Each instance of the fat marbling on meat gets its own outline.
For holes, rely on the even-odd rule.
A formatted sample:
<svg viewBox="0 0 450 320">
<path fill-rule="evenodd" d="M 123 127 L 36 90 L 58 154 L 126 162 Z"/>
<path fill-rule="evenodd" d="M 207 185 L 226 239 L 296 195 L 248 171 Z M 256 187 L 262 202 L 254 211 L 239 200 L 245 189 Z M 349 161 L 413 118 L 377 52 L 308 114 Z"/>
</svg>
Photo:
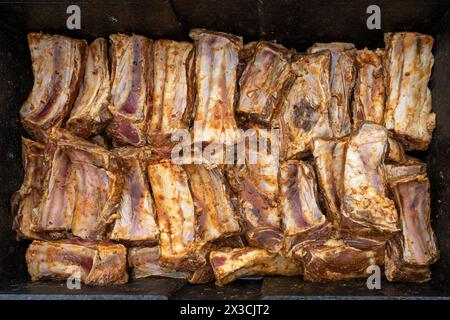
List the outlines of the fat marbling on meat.
<svg viewBox="0 0 450 320">
<path fill-rule="evenodd" d="M 111 114 L 109 111 L 109 102 L 111 93 L 110 84 L 110 79 L 107 52 L 107 43 L 105 39 L 101 38 L 96 38 L 90 45 L 88 49 L 87 60 L 83 79 L 78 96 L 75 102 L 66 125 L 67 128 L 78 136 L 86 138 L 101 133 L 111 118 Z"/>
<path fill-rule="evenodd" d="M 21 107 L 20 114 L 22 125 L 33 138 L 39 141 L 45 141 L 45 133 L 48 129 L 61 126 L 64 120 L 69 114 L 78 91 L 83 72 L 87 43 L 85 40 L 79 40 L 59 35 L 51 35 L 39 33 L 28 33 L 28 41 L 30 50 L 34 80 L 33 88 L 27 99 Z"/>
</svg>

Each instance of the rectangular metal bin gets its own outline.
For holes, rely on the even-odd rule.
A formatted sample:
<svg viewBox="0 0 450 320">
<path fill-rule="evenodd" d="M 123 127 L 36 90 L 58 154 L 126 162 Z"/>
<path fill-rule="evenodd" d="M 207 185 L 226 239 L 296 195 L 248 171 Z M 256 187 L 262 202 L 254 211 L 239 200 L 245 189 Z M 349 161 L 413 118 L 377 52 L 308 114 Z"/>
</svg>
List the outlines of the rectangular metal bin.
<svg viewBox="0 0 450 320">
<path fill-rule="evenodd" d="M 381 30 L 369 30 L 366 25 L 368 7 L 374 1 L 256 0 L 241 1 L 237 0 L 157 0 L 153 1 L 85 1 L 19 2 L 0 2 L 0 154 L 2 158 L 0 162 L 0 298 L 5 299 L 240 299 L 422 299 L 450 299 L 450 42 L 450 6 L 447 0 L 418 1 L 414 0 L 391 1 L 383 0 L 376 3 L 381 8 Z M 20 186 L 23 175 L 21 163 L 20 138 L 23 132 L 18 119 L 19 109 L 31 89 L 33 81 L 26 34 L 31 31 L 58 33 L 89 40 L 116 32 L 138 33 L 153 38 L 188 39 L 189 29 L 199 27 L 228 32 L 243 36 L 245 42 L 259 39 L 276 40 L 288 47 L 303 51 L 314 42 L 343 41 L 354 42 L 359 49 L 365 46 L 370 48 L 383 47 L 383 33 L 390 31 L 415 31 L 433 35 L 436 39 L 434 50 L 435 62 L 430 85 L 433 97 L 433 109 L 437 115 L 437 126 L 432 144 L 427 152 L 414 154 L 428 163 L 428 173 L 432 183 L 432 223 L 438 238 L 441 255 L 440 259 L 432 268 L 432 280 L 425 284 L 403 284 L 383 282 L 381 290 L 368 290 L 364 280 L 317 284 L 305 283 L 299 278 L 266 277 L 262 280 L 240 280 L 222 288 L 216 288 L 213 284 L 192 286 L 180 280 L 166 279 L 145 279 L 111 287 L 84 287 L 80 290 L 68 290 L 63 283 L 43 282 L 31 283 L 27 274 L 24 256 L 27 243 L 15 241 L 11 228 L 10 197 Z M 81 7 L 81 30 L 68 30 L 66 26 L 67 8 L 72 3 Z"/>
</svg>

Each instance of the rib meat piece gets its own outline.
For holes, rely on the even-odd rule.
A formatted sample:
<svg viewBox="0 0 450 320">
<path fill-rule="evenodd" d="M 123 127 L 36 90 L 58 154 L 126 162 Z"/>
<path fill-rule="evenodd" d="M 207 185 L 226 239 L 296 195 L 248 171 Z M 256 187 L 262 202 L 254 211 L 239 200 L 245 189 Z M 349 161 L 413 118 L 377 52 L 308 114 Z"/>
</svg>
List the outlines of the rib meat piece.
<svg viewBox="0 0 450 320">
<path fill-rule="evenodd" d="M 405 282 L 413 282 L 422 283 L 431 280 L 431 274 L 430 267 L 427 265 L 410 264 L 405 261 L 403 254 L 404 251 L 403 246 L 404 243 L 401 235 L 395 237 L 387 243 L 385 255 L 385 275 L 388 281 Z"/>
<path fill-rule="evenodd" d="M 240 231 L 240 226 L 238 221 L 226 187 L 223 175 L 220 169 L 216 168 L 212 169 L 208 169 L 201 165 L 188 165 L 184 167 L 188 176 L 189 184 L 197 214 L 198 224 L 198 234 L 200 241 L 209 242 L 231 235 Z"/>
<path fill-rule="evenodd" d="M 205 263 L 201 245 L 196 237 L 197 224 L 194 203 L 189 188 L 187 175 L 183 168 L 170 162 L 163 162 L 148 165 L 148 174 L 155 201 L 157 212 L 157 217 L 160 233 L 161 261 L 163 267 L 180 271 L 193 271 Z"/>
<path fill-rule="evenodd" d="M 386 129 L 378 124 L 364 123 L 360 128 L 351 138 L 347 147 L 344 175 L 344 197 L 342 203 L 342 214 L 340 222 L 340 230 L 345 238 L 355 239 L 359 237 L 375 240 L 385 241 L 398 231 L 398 215 L 393 201 L 387 197 L 386 182 L 383 165 L 387 146 L 388 135 Z"/>
<path fill-rule="evenodd" d="M 368 121 L 383 125 L 384 115 L 384 108 L 385 94 L 383 70 L 382 59 L 383 59 L 384 51 L 380 49 L 373 51 L 366 48 L 358 51 L 356 56 L 357 76 L 354 90 L 353 109 L 353 126 L 356 128 L 360 126 L 363 122 Z"/>
<path fill-rule="evenodd" d="M 170 40 L 157 40 L 154 44 L 154 78 L 153 109 L 147 133 L 147 140 L 153 147 L 158 148 L 170 145 L 171 134 L 180 129 L 188 129 L 190 125 L 195 94 L 194 89 L 194 48 L 193 44 L 186 42 L 178 42 Z"/>
<path fill-rule="evenodd" d="M 156 211 L 146 176 L 146 167 L 145 160 L 149 155 L 151 151 L 144 148 L 125 147 L 114 150 L 117 155 L 122 159 L 122 163 L 124 174 L 124 184 L 121 196 L 121 201 L 117 211 L 120 216 L 115 222 L 110 239 L 125 241 L 133 245 L 153 243 L 159 240 L 159 230 L 156 221 Z"/>
<path fill-rule="evenodd" d="M 307 163 L 295 160 L 290 160 L 281 164 L 280 169 L 280 193 L 281 215 L 285 240 L 285 249 L 287 253 L 294 251 L 307 242 L 329 237 L 331 232 L 331 226 L 319 207 L 318 200 L 316 179 L 313 167 Z"/>
<path fill-rule="evenodd" d="M 31 230 L 32 210 L 38 206 L 43 193 L 42 186 L 44 185 L 45 169 L 44 164 L 45 158 L 44 153 L 45 147 L 44 145 L 22 137 L 22 152 L 23 166 L 25 174 L 21 188 L 14 194 L 11 200 L 11 206 L 14 217 L 13 228 L 17 233 L 17 239 L 39 239 L 43 236 Z"/>
<path fill-rule="evenodd" d="M 153 247 L 140 247 L 130 248 L 128 251 L 128 265 L 132 270 L 131 276 L 134 278 L 143 278 L 153 276 L 165 277 L 170 278 L 187 279 L 189 275 L 189 272 L 176 271 L 176 270 L 165 268 L 160 265 L 160 246 L 155 246 Z"/>
<path fill-rule="evenodd" d="M 431 112 L 431 94 L 428 85 L 434 60 L 432 50 L 434 40 L 431 36 L 410 32 L 402 32 L 385 34 L 386 53 L 384 64 L 386 88 L 386 108 L 384 121 L 387 128 L 392 131 L 405 145 L 409 150 L 426 150 L 431 140 L 433 131 L 435 127 L 435 114 Z"/>
<path fill-rule="evenodd" d="M 67 232 L 71 230 L 74 208 L 76 203 L 76 185 L 74 181 L 75 177 L 74 169 L 69 157 L 63 152 L 54 136 L 52 136 L 49 140 L 44 150 L 42 168 L 44 174 L 41 195 L 37 206 L 32 208 L 31 225 L 31 231 L 39 233 L 47 232 L 51 238 L 59 238 Z"/>
<path fill-rule="evenodd" d="M 94 242 L 72 239 L 52 242 L 34 241 L 29 247 L 26 254 L 26 260 L 30 276 L 33 281 L 44 279 L 64 280 L 71 277 L 78 278 L 86 285 L 101 285 L 122 284 L 128 282 L 128 276 L 126 270 L 126 249 L 123 245 L 106 242 Z"/>
<path fill-rule="evenodd" d="M 255 248 L 246 247 L 233 249 L 229 248 L 220 249 L 216 251 L 211 251 L 210 260 L 216 279 L 216 285 L 222 286 L 243 277 L 258 275 L 278 275 L 289 276 L 300 275 L 302 272 L 301 264 L 296 260 L 273 253 L 268 252 L 267 250 Z"/>
<path fill-rule="evenodd" d="M 279 171 L 278 154 L 274 149 L 268 147 L 269 145 L 274 146 L 273 136 L 269 136 L 267 132 L 263 130 L 255 130 L 249 137 L 250 141 L 246 145 L 244 152 L 245 156 L 245 160 L 243 165 L 235 165 L 228 167 L 226 171 L 228 180 L 233 190 L 237 197 L 246 237 L 249 245 L 277 252 L 281 250 L 283 245 L 283 237 L 281 229 L 281 224 L 280 209 L 278 203 L 279 194 L 278 175 Z M 251 140 L 256 141 L 256 138 L 259 142 L 256 146 Z M 266 145 L 259 143 L 264 140 Z"/>
<path fill-rule="evenodd" d="M 194 29 L 190 31 L 190 36 L 195 42 L 196 57 L 195 62 L 196 86 L 197 96 L 195 106 L 194 126 L 193 137 L 194 143 L 207 143 L 234 144 L 239 138 L 236 122 L 234 116 L 234 106 L 236 91 L 236 73 L 239 60 L 238 57 L 239 52 L 243 45 L 242 38 L 229 34 L 210 31 L 202 29 Z"/>
<path fill-rule="evenodd" d="M 85 40 L 78 40 L 58 35 L 50 35 L 39 33 L 28 33 L 28 40 L 31 56 L 34 79 L 34 84 L 31 92 L 21 108 L 20 113 L 22 125 L 33 138 L 39 141 L 45 141 L 44 132 L 49 129 L 55 127 L 60 127 L 63 121 L 68 115 L 77 94 L 83 70 L 87 44 Z"/>
<path fill-rule="evenodd" d="M 306 51 L 310 54 L 325 51 L 329 51 L 331 55 L 330 72 L 330 83 L 331 97 L 328 111 L 328 115 L 333 137 L 337 138 L 341 138 L 350 134 L 351 130 L 351 119 L 350 112 L 351 94 L 355 81 L 356 72 L 355 61 L 356 50 L 354 45 L 350 43 L 345 43 L 335 42 L 333 43 L 316 43 Z"/>
<path fill-rule="evenodd" d="M 151 110 L 151 100 L 153 88 L 152 84 L 153 80 L 153 42 L 145 37 L 137 35 L 128 36 L 123 34 L 114 34 L 109 36 L 111 47 L 111 98 L 110 111 L 113 117 L 112 121 L 107 128 L 109 135 L 119 144 L 130 144 L 136 146 L 140 146 L 146 144 L 146 129 Z"/>
<path fill-rule="evenodd" d="M 312 139 L 316 137 L 332 137 L 332 133 L 328 120 L 328 109 L 330 102 L 330 85 L 329 81 L 330 55 L 327 51 L 322 53 L 299 56 L 292 64 L 292 69 L 296 77 L 292 85 L 283 102 L 282 111 L 280 117 L 280 127 L 282 135 L 282 141 L 281 151 L 282 157 L 288 159 L 302 157 L 310 151 L 311 147 Z"/>
<path fill-rule="evenodd" d="M 281 45 L 265 41 L 262 41 L 257 43 L 252 56 L 239 80 L 240 92 L 239 102 L 237 108 L 237 112 L 247 116 L 251 119 L 269 125 L 282 96 L 281 92 L 286 81 L 292 77 L 290 65 L 291 52 Z"/>
<path fill-rule="evenodd" d="M 313 146 L 313 153 L 318 180 L 327 212 L 327 217 L 335 229 L 339 229 L 341 213 L 340 209 L 344 193 L 344 174 L 346 150 L 348 141 L 344 140 L 336 141 L 338 140 L 314 139 Z"/>
<path fill-rule="evenodd" d="M 372 273 L 367 270 L 372 265 L 382 266 L 384 263 L 384 247 L 382 246 L 372 250 L 363 250 L 346 245 L 342 240 L 335 240 L 331 239 L 323 243 L 311 243 L 296 253 L 300 256 L 303 262 L 303 273 L 304 279 L 308 281 L 319 282 L 334 280 L 339 280 L 368 277 Z"/>
<path fill-rule="evenodd" d="M 111 94 L 110 83 L 110 79 L 107 54 L 107 43 L 105 39 L 101 38 L 96 38 L 89 47 L 83 82 L 81 84 L 80 91 L 73 107 L 66 125 L 67 128 L 78 136 L 86 138 L 100 133 L 105 127 L 112 117 L 108 108 Z"/>
<path fill-rule="evenodd" d="M 399 211 L 400 221 L 402 228 L 401 237 L 397 244 L 392 244 L 393 247 L 400 245 L 397 249 L 401 251 L 401 255 L 396 259 L 400 259 L 404 264 L 412 266 L 425 266 L 433 263 L 439 258 L 439 252 L 436 243 L 436 239 L 430 223 L 430 185 L 429 180 L 426 174 L 426 168 L 424 164 L 416 160 L 410 160 L 409 164 L 394 166 L 388 170 L 389 184 Z M 401 268 L 401 263 L 397 268 Z"/>
<path fill-rule="evenodd" d="M 58 142 L 58 147 L 69 160 L 71 164 L 73 184 L 76 191 L 73 207 L 73 219 L 70 220 L 72 234 L 83 239 L 98 240 L 105 239 L 109 227 L 117 217 L 116 212 L 120 202 L 122 192 L 123 182 L 119 159 L 112 153 L 99 146 L 69 134 L 67 131 L 59 131 L 54 133 L 55 138 Z"/>
</svg>

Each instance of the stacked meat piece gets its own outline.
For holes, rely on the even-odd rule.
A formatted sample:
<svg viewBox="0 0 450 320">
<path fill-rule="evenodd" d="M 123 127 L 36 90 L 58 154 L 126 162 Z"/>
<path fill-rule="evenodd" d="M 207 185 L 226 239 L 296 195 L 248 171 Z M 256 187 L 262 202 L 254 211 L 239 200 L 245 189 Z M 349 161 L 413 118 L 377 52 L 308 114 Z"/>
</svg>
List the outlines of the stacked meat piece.
<svg viewBox="0 0 450 320">
<path fill-rule="evenodd" d="M 243 45 L 242 37 L 195 28 L 190 34 L 195 43 L 166 40 L 153 41 L 143 36 L 116 34 L 110 36 L 110 65 L 106 39 L 96 39 L 89 47 L 85 41 L 35 33 L 28 35 L 36 84 L 20 111 L 22 123 L 30 138 L 21 139 L 25 177 L 21 187 L 11 199 L 17 238 L 34 240 L 25 254 L 31 279 L 64 279 L 75 276 L 88 285 L 122 284 L 128 281 L 127 266 L 134 278 L 157 276 L 187 279 L 191 283 L 215 282 L 221 286 L 242 277 L 266 275 L 303 276 L 306 281 L 324 281 L 366 277 L 372 265 L 384 266 L 386 278 L 390 281 L 425 282 L 431 278 L 430 266 L 439 258 L 436 239 L 430 224 L 430 187 L 425 164 L 407 155 L 404 150 L 425 150 L 430 143 L 435 121 L 428 84 L 433 63 L 431 36 L 414 33 L 386 34 L 386 49 L 358 50 L 350 43 L 316 43 L 302 55 L 273 42 L 259 41 Z M 224 145 L 237 147 L 235 162 L 226 165 L 197 160 L 190 164 L 178 163 L 171 156 L 179 130 L 188 132 L 190 145 L 203 149 Z M 264 148 L 245 141 L 265 140 Z"/>
</svg>

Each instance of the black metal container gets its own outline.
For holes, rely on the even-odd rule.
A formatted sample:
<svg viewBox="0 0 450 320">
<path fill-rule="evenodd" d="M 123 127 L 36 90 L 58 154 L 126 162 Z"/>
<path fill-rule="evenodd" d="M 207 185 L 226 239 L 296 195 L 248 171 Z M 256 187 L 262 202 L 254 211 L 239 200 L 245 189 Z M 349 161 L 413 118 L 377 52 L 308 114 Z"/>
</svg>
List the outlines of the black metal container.
<svg viewBox="0 0 450 320">
<path fill-rule="evenodd" d="M 176 0 L 126 1 L 53 1 L 48 4 L 42 2 L 0 3 L 0 154 L 2 158 L 0 162 L 0 298 L 5 299 L 217 299 L 391 299 L 450 299 L 450 41 L 450 6 L 447 0 L 358 1 L 272 0 Z M 30 91 L 33 81 L 26 34 L 31 31 L 58 33 L 89 40 L 117 32 L 137 33 L 153 38 L 188 39 L 188 31 L 195 26 L 242 35 L 245 41 L 261 39 L 276 40 L 288 47 L 303 51 L 314 42 L 345 41 L 355 43 L 358 48 L 384 47 L 383 33 L 390 31 L 415 31 L 433 35 L 436 39 L 434 50 L 435 62 L 430 85 L 433 97 L 433 109 L 437 115 L 437 125 L 432 144 L 427 152 L 414 154 L 428 163 L 428 172 L 432 185 L 432 223 L 438 239 L 441 253 L 440 259 L 432 268 L 432 280 L 425 284 L 403 284 L 383 282 L 380 290 L 367 290 L 365 279 L 360 280 L 319 284 L 304 283 L 299 277 L 267 277 L 262 280 L 240 280 L 222 288 L 216 288 L 213 284 L 192 286 L 183 281 L 170 279 L 144 279 L 119 286 L 103 287 L 83 287 L 79 290 L 69 290 L 64 283 L 45 282 L 31 283 L 27 273 L 24 256 L 27 242 L 17 242 L 11 230 L 10 197 L 20 186 L 23 176 L 21 161 L 20 137 L 23 132 L 18 119 L 19 109 Z M 67 6 L 77 4 L 81 10 L 81 30 L 68 30 L 66 23 L 68 17 Z M 370 15 L 366 11 L 370 4 L 377 4 L 381 10 L 381 29 L 370 30 L 365 23 Z"/>
</svg>

